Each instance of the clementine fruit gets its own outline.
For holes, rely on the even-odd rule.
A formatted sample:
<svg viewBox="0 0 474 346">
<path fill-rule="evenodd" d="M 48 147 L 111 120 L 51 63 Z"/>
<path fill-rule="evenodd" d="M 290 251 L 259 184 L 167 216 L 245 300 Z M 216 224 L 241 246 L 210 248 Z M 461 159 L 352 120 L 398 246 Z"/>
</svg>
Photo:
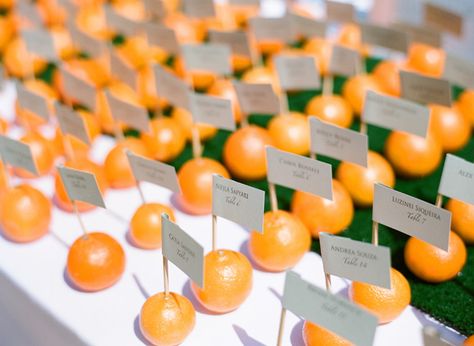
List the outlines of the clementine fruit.
<svg viewBox="0 0 474 346">
<path fill-rule="evenodd" d="M 169 118 L 164 117 L 153 119 L 150 123 L 151 133 L 142 133 L 141 138 L 153 157 L 160 161 L 169 161 L 177 157 L 184 149 L 186 142 L 186 138 L 185 133 L 178 121 L 174 118 Z"/>
<path fill-rule="evenodd" d="M 466 243 L 470 244 L 474 244 L 474 205 L 466 203 L 462 201 L 455 199 L 450 199 L 445 206 L 447 210 L 451 211 L 452 215 L 452 228 Z"/>
<path fill-rule="evenodd" d="M 193 126 L 197 126 L 199 134 L 201 141 L 207 140 L 213 137 L 217 132 L 217 128 L 207 124 L 199 123 L 194 125 L 191 113 L 183 108 L 175 107 L 171 113 L 171 117 L 176 123 L 180 125 L 188 141 L 192 140 L 192 132 Z"/>
<path fill-rule="evenodd" d="M 464 346 L 474 346 L 474 335 L 471 335 L 471 336 L 465 339 L 463 345 Z"/>
<path fill-rule="evenodd" d="M 305 321 L 303 327 L 303 339 L 305 343 L 305 346 L 353 346 L 353 344 L 343 338 L 324 328 L 309 321 Z"/>
<path fill-rule="evenodd" d="M 308 120 L 303 114 L 296 112 L 290 112 L 292 113 L 275 116 L 270 122 L 268 126 L 268 134 L 271 136 L 276 147 L 282 150 L 301 155 L 308 155 L 310 148 L 310 130 Z"/>
<path fill-rule="evenodd" d="M 227 79 L 219 79 L 209 88 L 208 93 L 211 95 L 221 97 L 227 99 L 231 101 L 234 117 L 237 123 L 241 121 L 242 116 L 238 100 L 237 95 L 231 81 Z"/>
<path fill-rule="evenodd" d="M 350 104 L 342 97 L 338 95 L 319 95 L 312 98 L 306 106 L 305 111 L 306 115 L 313 115 L 322 120 L 347 129 L 352 124 L 353 118 L 353 112 Z"/>
<path fill-rule="evenodd" d="M 21 142 L 22 142 L 30 146 L 32 155 L 36 165 L 38 176 L 43 176 L 47 174 L 52 170 L 54 163 L 55 158 L 54 155 L 54 150 L 50 142 L 46 139 L 38 132 L 28 132 L 20 138 Z M 24 178 L 36 178 L 37 176 L 32 173 L 21 168 L 14 167 L 14 173 L 18 176 Z"/>
<path fill-rule="evenodd" d="M 397 63 L 393 61 L 389 60 L 384 60 L 378 64 L 373 71 L 374 76 L 377 78 L 379 83 L 386 92 L 393 96 L 398 97 L 400 96 L 400 79 L 399 75 L 400 69 Z"/>
<path fill-rule="evenodd" d="M 431 104 L 429 108 L 431 112 L 430 123 L 430 129 L 439 140 L 445 152 L 451 152 L 459 150 L 466 145 L 470 138 L 471 130 L 468 118 L 461 113 L 457 107 L 447 107 L 439 105 Z"/>
<path fill-rule="evenodd" d="M 470 119 L 471 125 L 473 128 L 474 126 L 474 90 L 468 90 L 470 89 L 466 90 L 459 96 L 457 105 L 462 114 L 469 119 Z"/>
<path fill-rule="evenodd" d="M 30 76 L 32 71 L 33 71 L 35 75 L 43 71 L 47 65 L 47 61 L 36 56 L 32 57 L 33 65 L 27 57 L 29 57 L 25 42 L 18 36 L 10 41 L 5 48 L 3 59 L 3 63 L 10 76 L 18 78 L 26 78 Z"/>
<path fill-rule="evenodd" d="M 378 79 L 374 75 L 366 74 L 360 74 L 362 75 L 357 75 L 350 78 L 346 81 L 343 87 L 342 94 L 344 98 L 348 101 L 352 108 L 355 114 L 359 115 L 362 113 L 366 92 L 370 90 L 375 92 L 382 93 L 384 92 L 383 88 Z"/>
<path fill-rule="evenodd" d="M 445 54 L 444 50 L 439 48 L 420 43 L 412 43 L 410 46 L 407 59 L 407 66 L 415 70 L 420 73 L 426 74 L 432 76 L 437 77 L 441 76 L 444 68 Z"/>
<path fill-rule="evenodd" d="M 330 60 L 332 48 L 331 43 L 324 39 L 315 37 L 308 40 L 305 44 L 303 48 L 305 52 L 315 56 L 318 65 L 318 69 L 323 76 L 328 74 Z"/>
</svg>

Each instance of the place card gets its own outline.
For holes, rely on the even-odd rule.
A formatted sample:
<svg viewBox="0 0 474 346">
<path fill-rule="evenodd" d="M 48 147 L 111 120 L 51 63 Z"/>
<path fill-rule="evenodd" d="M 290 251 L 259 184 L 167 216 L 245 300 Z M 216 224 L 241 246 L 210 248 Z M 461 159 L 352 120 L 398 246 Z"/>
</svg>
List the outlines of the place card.
<svg viewBox="0 0 474 346">
<path fill-rule="evenodd" d="M 420 239 L 448 252 L 448 247 L 451 222 L 451 213 L 445 209 L 439 208 L 434 205 L 380 184 L 375 184 L 374 192 L 373 213 L 373 221 L 380 223 L 409 235 Z"/>
<path fill-rule="evenodd" d="M 338 335 L 359 346 L 372 346 L 374 340 L 376 328 L 378 325 L 378 318 L 363 308 L 341 297 L 332 294 L 302 279 L 300 275 L 292 271 L 286 271 L 283 299 L 283 305 L 285 309 L 289 310 L 302 318 L 329 330 Z"/>
<path fill-rule="evenodd" d="M 163 213 L 161 219 L 162 225 L 162 252 L 164 257 L 165 257 L 180 269 L 192 280 L 200 287 L 202 288 L 204 284 L 204 248 L 176 224 L 171 221 Z"/>
<path fill-rule="evenodd" d="M 333 21 L 345 23 L 346 22 L 350 22 L 354 21 L 355 15 L 355 9 L 353 5 L 348 3 L 345 3 L 337 1 L 326 0 L 326 15 L 328 20 Z"/>
<path fill-rule="evenodd" d="M 189 93 L 190 89 L 188 85 L 182 80 L 171 73 L 165 70 L 161 65 L 155 64 L 153 68 L 155 79 L 155 84 L 156 90 L 158 95 L 166 99 L 175 106 L 187 109 L 189 109 Z"/>
<path fill-rule="evenodd" d="M 219 216 L 234 222 L 248 229 L 263 233 L 263 223 L 265 196 L 265 192 L 255 188 L 215 174 L 213 177 L 212 202 L 212 211 L 213 215 Z"/>
<path fill-rule="evenodd" d="M 74 137 L 87 144 L 90 145 L 90 140 L 87 128 L 83 118 L 79 115 L 71 108 L 56 102 L 55 105 L 55 112 L 61 131 L 64 135 L 68 134 Z"/>
<path fill-rule="evenodd" d="M 329 70 L 331 74 L 349 77 L 354 75 L 358 73 L 361 69 L 362 61 L 359 52 L 355 50 L 339 45 L 333 45 L 329 64 Z"/>
<path fill-rule="evenodd" d="M 382 246 L 377 246 L 370 243 L 352 240 L 348 238 L 331 235 L 327 233 L 319 233 L 322 259 L 325 273 L 334 275 L 356 281 L 363 282 L 389 289 L 391 288 L 390 270 L 391 266 L 390 248 Z"/>
<path fill-rule="evenodd" d="M 215 9 L 213 0 L 183 0 L 182 2 L 183 8 L 183 12 L 186 16 L 194 18 L 204 18 L 215 17 L 216 15 Z"/>
<path fill-rule="evenodd" d="M 232 75 L 231 58 L 231 51 L 229 46 L 221 44 L 211 43 L 213 44 L 186 44 L 182 46 L 182 50 L 186 71 L 197 70 L 208 71 L 223 75 Z"/>
<path fill-rule="evenodd" d="M 135 21 L 121 15 L 116 12 L 111 6 L 107 4 L 108 5 L 104 5 L 105 16 L 107 25 L 118 32 L 118 33 L 122 34 L 126 36 L 135 36 L 139 34 L 144 31 L 144 22 Z"/>
<path fill-rule="evenodd" d="M 354 163 L 367 168 L 368 146 L 368 136 L 359 132 L 339 127 L 326 122 L 324 122 L 313 116 L 309 118 L 310 124 L 311 146 L 311 152 L 328 156 L 340 160 Z"/>
<path fill-rule="evenodd" d="M 251 32 L 253 33 L 257 41 L 264 40 L 277 40 L 285 42 L 289 42 L 295 39 L 291 29 L 291 21 L 289 16 L 285 16 L 277 18 L 273 17 L 254 17 L 250 19 L 249 23 Z"/>
<path fill-rule="evenodd" d="M 440 336 L 438 330 L 433 326 L 428 325 L 423 327 L 422 333 L 423 337 L 423 345 L 426 346 L 453 346 L 453 344 L 443 340 Z"/>
<path fill-rule="evenodd" d="M 400 30 L 395 29 L 376 25 L 367 23 L 360 23 L 362 41 L 368 44 L 382 47 L 397 51 L 404 53 L 407 53 L 409 44 L 409 38 L 407 33 Z"/>
<path fill-rule="evenodd" d="M 400 71 L 401 97 L 418 103 L 425 104 L 434 103 L 450 107 L 452 102 L 451 95 L 451 88 L 450 83 L 446 80 L 430 77 L 415 73 L 404 71 Z"/>
<path fill-rule="evenodd" d="M 311 56 L 301 56 L 281 55 L 277 55 L 274 60 L 279 80 L 280 87 L 284 90 L 313 90 L 320 89 L 320 75 L 317 67 L 315 58 Z"/>
<path fill-rule="evenodd" d="M 15 167 L 22 168 L 35 175 L 38 175 L 36 164 L 34 159 L 32 153 L 30 146 L 17 140 L 15 140 L 3 135 L 0 135 L 0 151 L 2 160 L 5 164 L 9 164 Z"/>
<path fill-rule="evenodd" d="M 278 96 L 275 93 L 271 84 L 264 84 L 242 83 L 234 80 L 233 83 L 238 99 L 241 110 L 244 114 L 280 114 L 280 104 Z"/>
<path fill-rule="evenodd" d="M 129 86 L 132 90 L 137 91 L 138 87 L 138 76 L 137 71 L 119 56 L 113 50 L 109 50 L 109 59 L 111 74 Z"/>
<path fill-rule="evenodd" d="M 31 22 L 34 26 L 39 27 L 43 26 L 43 20 L 40 13 L 38 8 L 34 2 L 32 1 L 26 0 L 22 0 L 24 1 L 17 1 L 16 4 L 16 10 L 19 15 L 24 18 Z"/>
<path fill-rule="evenodd" d="M 68 17 L 76 17 L 78 10 L 78 6 L 71 0 L 58 0 L 58 4 L 63 7 L 68 14 Z"/>
<path fill-rule="evenodd" d="M 50 112 L 46 98 L 36 93 L 31 91 L 24 87 L 24 86 L 21 82 L 16 83 L 17 98 L 19 106 L 22 108 L 30 111 L 43 119 L 47 122 L 49 119 Z"/>
<path fill-rule="evenodd" d="M 145 30 L 147 35 L 148 43 L 159 47 L 163 49 L 172 55 L 176 55 L 180 54 L 180 47 L 174 30 L 169 28 L 164 25 L 158 23 L 148 22 L 145 25 Z"/>
<path fill-rule="evenodd" d="M 67 23 L 67 27 L 71 37 L 73 44 L 78 47 L 81 51 L 86 52 L 89 56 L 94 57 L 99 57 L 103 55 L 107 50 L 107 44 L 106 42 L 96 38 L 78 28 L 73 20 Z"/>
<path fill-rule="evenodd" d="M 260 6 L 260 0 L 227 0 L 227 1 L 230 5 L 237 6 Z"/>
<path fill-rule="evenodd" d="M 331 200 L 333 199 L 332 188 L 332 170 L 331 165 L 323 162 L 280 150 L 267 145 L 266 150 L 267 174 L 267 178 L 269 182 L 297 190 L 307 192 Z"/>
<path fill-rule="evenodd" d="M 146 12 L 148 13 L 155 18 L 156 18 L 160 19 L 165 17 L 166 15 L 166 9 L 163 0 L 143 0 L 143 4 Z"/>
<path fill-rule="evenodd" d="M 227 45 L 231 48 L 232 54 L 245 56 L 247 57 L 251 57 L 251 51 L 247 33 L 243 31 L 226 31 L 208 30 L 209 41 L 213 43 Z"/>
<path fill-rule="evenodd" d="M 453 84 L 466 88 L 470 89 L 474 89 L 474 63 L 454 56 L 450 54 L 447 54 L 444 66 L 443 78 L 449 81 Z"/>
<path fill-rule="evenodd" d="M 419 104 L 411 101 L 384 95 L 371 91 L 367 91 L 364 104 L 364 108 L 362 114 L 362 120 L 367 123 L 388 129 L 402 131 L 426 138 L 430 119 L 430 111 L 428 107 Z"/>
<path fill-rule="evenodd" d="M 306 38 L 310 38 L 315 37 L 325 38 L 327 30 L 328 23 L 324 21 L 315 20 L 315 19 L 291 13 L 289 15 L 291 27 L 292 32 L 294 37 L 302 36 Z"/>
<path fill-rule="evenodd" d="M 25 43 L 26 47 L 29 52 L 34 54 L 49 61 L 55 62 L 59 60 L 56 51 L 54 44 L 53 38 L 49 32 L 43 29 L 35 29 L 33 30 L 25 30 L 21 31 L 21 35 L 22 39 Z"/>
<path fill-rule="evenodd" d="M 432 28 L 425 27 L 403 22 L 397 22 L 392 25 L 393 29 L 394 28 L 407 33 L 409 37 L 410 42 L 418 43 L 422 43 L 433 46 L 438 48 L 442 46 L 442 37 L 441 32 Z"/>
<path fill-rule="evenodd" d="M 64 89 L 66 94 L 75 99 L 92 111 L 95 111 L 96 107 L 96 101 L 97 91 L 94 85 L 81 79 L 77 77 L 73 74 L 68 71 L 67 68 L 61 67 L 61 71 L 63 84 Z"/>
<path fill-rule="evenodd" d="M 428 26 L 433 27 L 439 30 L 446 31 L 457 36 L 462 36 L 463 32 L 463 18 L 462 16 L 447 9 L 428 2 L 424 4 L 424 15 L 423 19 L 424 23 Z"/>
<path fill-rule="evenodd" d="M 451 154 L 447 154 L 443 169 L 438 193 L 445 196 L 463 201 L 463 202 L 474 205 L 474 164 L 461 158 Z"/>
<path fill-rule="evenodd" d="M 133 154 L 129 149 L 126 152 L 131 169 L 136 180 L 148 182 L 168 189 L 176 193 L 180 193 L 181 191 L 175 167 L 159 161 L 148 159 L 138 155 Z"/>
<path fill-rule="evenodd" d="M 192 117 L 194 122 L 208 124 L 218 128 L 233 131 L 236 129 L 231 100 L 197 93 L 190 93 L 190 98 L 189 98 Z"/>
<path fill-rule="evenodd" d="M 106 93 L 107 101 L 112 117 L 117 121 L 121 121 L 133 128 L 142 132 L 150 132 L 150 127 L 148 114 L 147 110 L 143 107 L 134 105 L 128 102 L 122 100 L 116 97 L 111 93 L 107 89 Z"/>
<path fill-rule="evenodd" d="M 69 168 L 62 166 L 58 166 L 57 168 L 67 193 L 70 200 L 75 201 L 80 201 L 94 205 L 98 207 L 106 208 L 103 198 L 96 179 L 95 175 L 89 172 Z"/>
</svg>

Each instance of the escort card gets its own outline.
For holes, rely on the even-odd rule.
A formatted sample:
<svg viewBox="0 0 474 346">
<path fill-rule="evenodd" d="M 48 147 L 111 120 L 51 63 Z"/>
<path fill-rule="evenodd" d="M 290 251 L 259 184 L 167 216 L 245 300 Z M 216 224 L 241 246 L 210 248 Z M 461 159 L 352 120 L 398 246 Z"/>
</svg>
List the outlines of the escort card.
<svg viewBox="0 0 474 346">
<path fill-rule="evenodd" d="M 197 93 L 190 93 L 190 107 L 194 123 L 202 123 L 211 125 L 221 129 L 232 131 L 234 131 L 236 127 L 232 107 L 231 100 Z"/>
<path fill-rule="evenodd" d="M 360 23 L 362 41 L 368 44 L 382 47 L 405 53 L 408 51 L 409 39 L 407 33 L 400 30 L 389 28 L 367 23 Z"/>
<path fill-rule="evenodd" d="M 402 131 L 417 135 L 422 137 L 426 137 L 430 119 L 430 109 L 415 102 L 410 101 L 383 95 L 372 91 L 367 91 L 362 116 L 363 121 L 374 125 L 389 129 Z"/>
<path fill-rule="evenodd" d="M 227 1 L 230 5 L 239 6 L 260 6 L 260 0 L 227 0 Z"/>
<path fill-rule="evenodd" d="M 317 195 L 330 200 L 333 200 L 332 187 L 332 170 L 331 165 L 323 162 L 287 152 L 268 146 L 266 150 L 267 174 L 267 178 L 269 182 Z"/>
<path fill-rule="evenodd" d="M 55 106 L 55 112 L 61 131 L 64 135 L 68 134 L 75 137 L 85 143 L 89 145 L 90 144 L 90 140 L 86 126 L 83 118 L 79 115 L 71 108 L 67 106 L 62 105 L 56 101 Z"/>
<path fill-rule="evenodd" d="M 248 38 L 247 33 L 243 31 L 224 31 L 210 30 L 208 33 L 209 37 L 209 41 L 213 43 L 227 45 L 231 48 L 232 54 L 246 56 L 251 58 L 251 51 Z"/>
<path fill-rule="evenodd" d="M 341 297 L 332 294 L 302 279 L 300 275 L 292 271 L 286 272 L 283 300 L 283 307 L 302 318 L 329 330 L 338 335 L 359 346 L 372 346 L 378 321 L 377 317 L 366 310 L 351 302 Z"/>
<path fill-rule="evenodd" d="M 215 17 L 216 15 L 213 0 L 182 0 L 183 8 L 183 12 L 186 16 L 194 18 L 198 18 Z"/>
<path fill-rule="evenodd" d="M 352 22 L 355 17 L 355 9 L 353 5 L 348 3 L 344 3 L 336 1 L 326 0 L 326 15 L 328 20 L 333 21 L 346 23 L 344 22 Z"/>
<path fill-rule="evenodd" d="M 222 75 L 228 75 L 232 74 L 231 59 L 231 51 L 229 46 L 220 44 L 186 44 L 182 46 L 182 49 L 186 70 L 190 71 L 193 70 L 199 70 L 210 71 Z"/>
<path fill-rule="evenodd" d="M 149 132 L 150 130 L 148 112 L 144 107 L 134 105 L 128 102 L 122 100 L 114 96 L 108 91 L 106 91 L 107 102 L 111 113 L 113 118 L 117 121 L 121 121 L 134 128 L 142 132 Z"/>
<path fill-rule="evenodd" d="M 159 47 L 171 54 L 176 55 L 180 54 L 180 47 L 174 30 L 167 27 L 161 24 L 149 22 L 145 24 L 145 28 L 147 35 L 148 43 Z"/>
<path fill-rule="evenodd" d="M 182 80 L 166 70 L 156 63 L 153 67 L 155 79 L 155 83 L 157 94 L 161 97 L 166 99 L 175 106 L 187 109 L 189 109 L 189 86 Z"/>
<path fill-rule="evenodd" d="M 434 103 L 450 107 L 451 105 L 451 87 L 448 81 L 419 74 L 405 71 L 400 71 L 401 97 L 412 101 L 424 104 Z"/>
<path fill-rule="evenodd" d="M 446 9 L 442 7 L 435 5 L 431 3 L 424 3 L 424 23 L 429 26 L 440 30 L 449 32 L 457 36 L 461 36 L 463 32 L 463 17 L 460 15 Z"/>
<path fill-rule="evenodd" d="M 104 5 L 105 16 L 107 25 L 115 30 L 121 34 L 128 36 L 134 36 L 140 33 L 144 30 L 144 23 L 142 22 L 132 20 L 119 14 L 109 5 Z"/>
<path fill-rule="evenodd" d="M 151 160 L 134 154 L 128 150 L 126 152 L 129 163 L 136 180 L 148 182 L 168 189 L 175 193 L 179 193 L 181 192 L 175 168 L 172 166 L 155 160 Z"/>
<path fill-rule="evenodd" d="M 94 174 L 84 171 L 69 168 L 61 166 L 58 166 L 57 168 L 67 193 L 70 200 L 75 201 L 82 201 L 100 207 L 105 208 L 105 204 Z"/>
<path fill-rule="evenodd" d="M 143 4 L 146 12 L 148 13 L 152 16 L 156 18 L 162 18 L 166 16 L 166 9 L 162 0 L 143 0 Z"/>
<path fill-rule="evenodd" d="M 316 37 L 325 38 L 326 36 L 327 28 L 328 24 L 323 21 L 319 21 L 312 18 L 307 17 L 298 15 L 293 13 L 289 15 L 291 23 L 291 29 L 294 37 L 301 36 L 308 38 Z"/>
<path fill-rule="evenodd" d="M 333 45 L 331 55 L 329 66 L 329 70 L 331 74 L 344 76 L 349 77 L 357 74 L 361 67 L 362 61 L 359 52 L 355 50 L 339 45 Z"/>
<path fill-rule="evenodd" d="M 138 77 L 137 72 L 130 65 L 114 52 L 115 51 L 110 50 L 109 53 L 111 74 L 129 86 L 132 90 L 136 91 L 138 87 Z"/>
<path fill-rule="evenodd" d="M 255 17 L 250 19 L 250 27 L 257 41 L 264 40 L 277 40 L 285 42 L 291 42 L 295 37 L 292 32 L 291 27 L 291 21 L 289 16 L 284 17 L 277 18 L 271 17 Z"/>
<path fill-rule="evenodd" d="M 213 178 L 212 203 L 212 214 L 219 216 L 234 222 L 250 230 L 254 230 L 263 233 L 263 223 L 265 196 L 265 192 L 247 185 L 223 177 L 215 174 Z"/>
<path fill-rule="evenodd" d="M 238 99 L 241 110 L 244 114 L 280 114 L 280 104 L 278 96 L 275 94 L 271 84 L 260 84 L 242 83 L 234 80 L 233 83 Z"/>
<path fill-rule="evenodd" d="M 55 48 L 53 39 L 51 35 L 48 31 L 41 29 L 36 29 L 32 30 L 27 30 L 21 31 L 21 36 L 26 45 L 26 47 L 29 52 L 34 54 L 49 61 L 58 61 L 58 57 Z"/>
<path fill-rule="evenodd" d="M 422 240 L 447 251 L 448 247 L 451 222 L 451 213 L 445 209 L 439 208 L 434 205 L 400 192 L 380 184 L 375 184 L 373 208 L 373 220 L 404 233 Z"/>
<path fill-rule="evenodd" d="M 363 282 L 389 289 L 391 288 L 390 270 L 391 266 L 390 248 L 382 246 L 377 246 L 370 243 L 352 240 L 344 237 L 335 236 L 325 233 L 319 233 L 322 259 L 325 273 L 334 275 L 356 281 Z"/>
<path fill-rule="evenodd" d="M 161 220 L 162 224 L 162 248 L 163 256 L 165 257 L 179 268 L 192 280 L 199 286 L 202 288 L 204 284 L 204 248 L 176 224 L 169 220 L 166 214 L 162 214 Z"/>
<path fill-rule="evenodd" d="M 320 77 L 315 58 L 311 56 L 303 56 L 279 55 L 274 58 L 280 86 L 283 90 L 315 90 L 320 88 Z"/>
<path fill-rule="evenodd" d="M 85 52 L 92 57 L 99 57 L 103 55 L 107 50 L 107 43 L 104 41 L 95 38 L 77 27 L 74 21 L 70 21 L 67 25 L 73 44 L 79 48 L 80 50 Z"/>
<path fill-rule="evenodd" d="M 47 122 L 49 119 L 49 110 L 47 100 L 42 96 L 26 89 L 20 82 L 16 83 L 17 99 L 20 107 L 28 110 L 45 120 Z"/>
<path fill-rule="evenodd" d="M 90 111 L 95 111 L 96 105 L 96 101 L 97 91 L 94 85 L 81 79 L 77 77 L 73 74 L 69 72 L 65 67 L 61 67 L 61 71 L 63 82 L 63 86 L 66 94 L 72 96 L 82 104 L 89 108 Z"/>
<path fill-rule="evenodd" d="M 311 146 L 311 152 L 324 155 L 343 161 L 352 162 L 367 168 L 368 146 L 368 136 L 352 130 L 339 127 L 322 121 L 313 116 L 309 118 L 310 124 Z"/>
<path fill-rule="evenodd" d="M 16 9 L 18 13 L 21 17 L 25 18 L 34 25 L 34 26 L 39 27 L 43 25 L 43 21 L 40 13 L 39 12 L 38 8 L 34 2 L 29 0 L 25 0 L 23 1 L 17 1 L 16 4 Z"/>
<path fill-rule="evenodd" d="M 402 22 L 398 22 L 392 25 L 395 29 L 406 32 L 409 36 L 410 42 L 422 43 L 436 47 L 442 47 L 442 36 L 440 31 L 425 27 Z"/>
<path fill-rule="evenodd" d="M 78 6 L 71 0 L 58 0 L 58 4 L 63 7 L 68 14 L 68 17 L 76 17 L 78 9 Z"/>
<path fill-rule="evenodd" d="M 453 84 L 467 88 L 474 89 L 474 63 L 454 56 L 450 54 L 447 54 L 444 66 L 443 78 L 449 81 Z"/>
<path fill-rule="evenodd" d="M 466 203 L 474 205 L 474 164 L 451 154 L 447 154 L 443 169 L 438 193 L 448 197 L 460 200 Z"/>
<path fill-rule="evenodd" d="M 30 146 L 17 140 L 11 139 L 3 135 L 0 135 L 0 151 L 2 160 L 5 164 L 9 164 L 15 167 L 21 168 L 26 170 L 33 174 L 37 175 L 38 173 L 35 161 L 32 154 Z"/>
<path fill-rule="evenodd" d="M 423 327 L 422 333 L 423 337 L 423 345 L 426 346 L 453 346 L 452 344 L 448 342 L 441 339 L 440 335 L 436 327 L 430 326 L 428 325 Z"/>
</svg>

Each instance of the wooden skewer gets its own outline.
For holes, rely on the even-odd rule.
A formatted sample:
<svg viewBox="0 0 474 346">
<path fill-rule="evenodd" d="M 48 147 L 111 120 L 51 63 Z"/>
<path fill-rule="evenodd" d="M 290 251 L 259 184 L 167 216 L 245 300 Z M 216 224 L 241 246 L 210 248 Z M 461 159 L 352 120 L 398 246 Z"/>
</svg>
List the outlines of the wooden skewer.
<svg viewBox="0 0 474 346">
<path fill-rule="evenodd" d="M 282 341 L 284 329 L 285 320 L 286 316 L 286 310 L 282 305 L 281 311 L 279 329 L 278 331 L 277 346 L 281 346 L 282 345 Z"/>
<path fill-rule="evenodd" d="M 324 77 L 323 78 L 323 85 L 322 94 L 325 95 L 332 95 L 333 93 L 333 84 L 334 80 L 332 75 L 329 74 Z"/>
<path fill-rule="evenodd" d="M 436 198 L 436 202 L 435 203 L 436 207 L 441 208 L 443 200 L 443 196 L 442 195 L 438 193 Z"/>
<path fill-rule="evenodd" d="M 272 211 L 274 212 L 278 211 L 278 202 L 277 197 L 275 184 L 268 182 L 269 191 L 270 197 L 270 202 Z"/>
<path fill-rule="evenodd" d="M 326 288 L 327 292 L 331 293 L 331 275 L 327 273 L 325 273 L 325 280 Z"/>
<path fill-rule="evenodd" d="M 169 293 L 169 276 L 168 261 L 166 257 L 165 256 L 161 256 L 163 257 L 163 269 L 164 285 L 164 289 L 165 295 L 168 295 Z"/>
<path fill-rule="evenodd" d="M 72 200 L 73 210 L 74 208 L 74 213 L 75 213 L 81 228 L 84 237 L 87 237 L 88 234 L 86 228 L 84 224 L 80 213 L 77 207 L 76 201 L 74 200 Z"/>
<path fill-rule="evenodd" d="M 212 251 L 215 251 L 216 249 L 216 245 L 217 227 L 217 216 L 214 214 L 212 214 Z"/>
<path fill-rule="evenodd" d="M 139 180 L 135 180 L 136 186 L 139 193 L 142 204 L 146 204 L 146 201 L 144 193 L 141 187 L 140 182 Z"/>
<path fill-rule="evenodd" d="M 372 227 L 372 244 L 378 246 L 378 232 L 379 226 L 378 222 L 374 221 L 373 220 Z"/>
</svg>

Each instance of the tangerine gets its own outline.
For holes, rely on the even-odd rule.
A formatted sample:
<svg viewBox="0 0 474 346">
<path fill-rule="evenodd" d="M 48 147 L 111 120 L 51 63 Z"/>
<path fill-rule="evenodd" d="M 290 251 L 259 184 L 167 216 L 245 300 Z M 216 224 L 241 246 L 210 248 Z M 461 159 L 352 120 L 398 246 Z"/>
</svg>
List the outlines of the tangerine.
<svg viewBox="0 0 474 346">
<path fill-rule="evenodd" d="M 362 113 L 366 92 L 370 90 L 379 93 L 383 93 L 384 91 L 378 79 L 374 75 L 366 74 L 360 74 L 362 75 L 357 75 L 350 78 L 346 81 L 343 87 L 342 93 L 344 98 L 348 101 L 352 108 L 355 114 L 359 115 Z"/>
<path fill-rule="evenodd" d="M 426 74 L 432 76 L 437 77 L 441 76 L 444 68 L 445 52 L 441 49 L 435 47 L 420 43 L 412 43 L 409 49 L 407 60 L 407 66 L 415 70 L 420 73 Z"/>
<path fill-rule="evenodd" d="M 449 152 L 457 151 L 466 145 L 470 138 L 471 130 L 468 118 L 461 113 L 457 107 L 447 107 L 433 104 L 428 106 L 431 112 L 430 123 L 430 129 L 439 140 L 442 146 L 444 151 Z"/>
<path fill-rule="evenodd" d="M 462 201 L 455 199 L 450 199 L 445 206 L 447 210 L 451 211 L 452 215 L 452 228 L 466 243 L 470 244 L 474 244 L 474 205 L 466 203 Z"/>
<path fill-rule="evenodd" d="M 353 112 L 350 104 L 342 97 L 338 95 L 319 95 L 312 98 L 306 106 L 305 111 L 306 115 L 313 115 L 322 120 L 341 127 L 348 128 L 352 124 L 353 116 Z"/>
<path fill-rule="evenodd" d="M 324 328 L 309 321 L 305 321 L 303 327 L 303 339 L 306 346 L 353 346 L 353 344 L 349 342 L 345 339 Z"/>
<path fill-rule="evenodd" d="M 277 148 L 286 151 L 300 155 L 308 155 L 310 148 L 310 130 L 308 120 L 303 114 L 296 112 L 292 112 L 288 114 L 284 114 L 273 117 L 268 126 L 268 132 Z"/>
</svg>

